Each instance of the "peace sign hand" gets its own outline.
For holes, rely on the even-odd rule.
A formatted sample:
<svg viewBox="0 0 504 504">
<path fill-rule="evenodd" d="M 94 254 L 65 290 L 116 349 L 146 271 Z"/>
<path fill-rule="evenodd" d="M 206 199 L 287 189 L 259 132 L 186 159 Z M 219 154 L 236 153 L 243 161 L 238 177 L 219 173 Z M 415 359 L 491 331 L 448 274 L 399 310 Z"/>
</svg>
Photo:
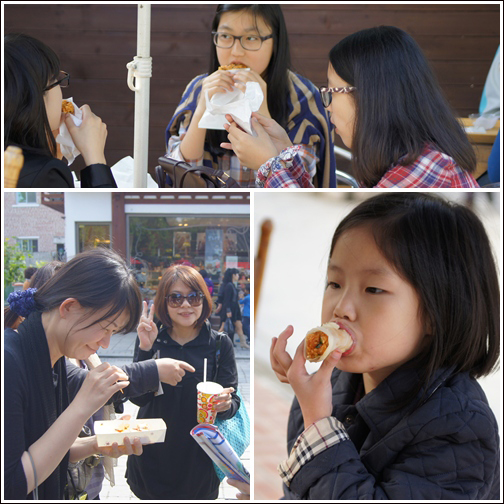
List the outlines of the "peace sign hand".
<svg viewBox="0 0 504 504">
<path fill-rule="evenodd" d="M 148 314 L 148 306 L 146 301 L 143 301 L 143 310 L 139 325 L 138 326 L 137 331 L 140 342 L 139 348 L 144 351 L 148 351 L 151 349 L 154 342 L 158 334 L 158 329 L 156 325 L 153 320 L 154 316 L 154 303 L 151 307 Z"/>
</svg>

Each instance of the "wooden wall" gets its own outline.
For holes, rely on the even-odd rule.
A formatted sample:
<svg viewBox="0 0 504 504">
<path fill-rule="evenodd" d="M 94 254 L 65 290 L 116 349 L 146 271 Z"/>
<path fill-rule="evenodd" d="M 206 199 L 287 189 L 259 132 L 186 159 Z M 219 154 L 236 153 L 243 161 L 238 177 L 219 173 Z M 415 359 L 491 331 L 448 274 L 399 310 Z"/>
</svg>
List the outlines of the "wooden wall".
<svg viewBox="0 0 504 504">
<path fill-rule="evenodd" d="M 311 4 L 282 5 L 289 34 L 295 70 L 311 79 L 317 86 L 326 84 L 327 56 L 331 47 L 344 37 L 356 31 L 378 25 L 394 25 L 410 33 L 419 44 L 432 64 L 445 93 L 458 115 L 464 116 L 477 111 L 485 79 L 498 46 L 500 33 L 499 6 L 482 4 L 468 5 L 449 4 L 445 5 L 327 5 Z M 107 160 L 111 165 L 133 152 L 134 94 L 126 85 L 127 64 L 136 54 L 137 6 L 116 4 L 78 5 L 35 5 L 4 5 L 5 33 L 22 32 L 38 38 L 54 49 L 61 59 L 61 68 L 71 73 L 71 87 L 63 91 L 65 97 L 72 96 L 78 105 L 86 103 L 107 123 L 109 132 L 106 149 Z M 151 54 L 153 58 L 153 76 L 151 83 L 149 170 L 152 174 L 157 158 L 164 153 L 164 132 L 186 85 L 192 77 L 207 71 L 211 23 L 216 4 L 192 5 L 167 4 L 152 6 Z M 81 158 L 73 164 L 77 170 L 84 167 Z M 338 160 L 338 168 L 346 169 L 347 163 Z"/>
</svg>

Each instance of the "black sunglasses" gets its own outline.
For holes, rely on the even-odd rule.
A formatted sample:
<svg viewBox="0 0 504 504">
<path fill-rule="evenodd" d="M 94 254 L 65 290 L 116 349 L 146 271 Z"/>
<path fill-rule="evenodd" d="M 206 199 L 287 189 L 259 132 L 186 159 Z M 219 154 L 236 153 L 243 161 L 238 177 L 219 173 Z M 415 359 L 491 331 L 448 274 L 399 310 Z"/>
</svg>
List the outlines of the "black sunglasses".
<svg viewBox="0 0 504 504">
<path fill-rule="evenodd" d="M 186 299 L 190 305 L 190 306 L 195 307 L 199 306 L 203 303 L 204 294 L 201 292 L 192 292 L 185 296 L 178 293 L 173 293 L 167 296 L 168 305 L 173 308 L 177 308 L 181 306 Z"/>
</svg>

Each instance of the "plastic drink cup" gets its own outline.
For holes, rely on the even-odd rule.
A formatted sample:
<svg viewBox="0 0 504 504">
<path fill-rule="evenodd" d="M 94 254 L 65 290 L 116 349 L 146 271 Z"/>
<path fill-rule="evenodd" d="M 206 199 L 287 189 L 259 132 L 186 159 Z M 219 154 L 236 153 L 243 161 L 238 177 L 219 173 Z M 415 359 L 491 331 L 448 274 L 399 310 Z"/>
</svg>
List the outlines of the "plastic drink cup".
<svg viewBox="0 0 504 504">
<path fill-rule="evenodd" d="M 207 382 L 201 382 L 197 384 L 197 423 L 206 423 L 213 424 L 215 421 L 217 413 L 213 402 L 219 394 L 220 395 L 223 391 L 223 387 L 218 383 L 206 381 Z"/>
</svg>

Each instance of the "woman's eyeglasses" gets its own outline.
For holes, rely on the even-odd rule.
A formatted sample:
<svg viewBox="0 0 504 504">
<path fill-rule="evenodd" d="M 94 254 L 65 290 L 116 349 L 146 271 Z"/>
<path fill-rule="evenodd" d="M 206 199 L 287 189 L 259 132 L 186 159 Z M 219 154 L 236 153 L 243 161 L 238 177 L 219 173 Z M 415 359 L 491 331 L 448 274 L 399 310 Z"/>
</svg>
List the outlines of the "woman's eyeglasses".
<svg viewBox="0 0 504 504">
<path fill-rule="evenodd" d="M 235 36 L 231 34 L 223 32 L 212 32 L 213 38 L 214 43 L 216 47 L 227 49 L 231 48 L 234 44 L 236 39 L 238 39 L 243 49 L 251 51 L 256 51 L 260 49 L 264 41 L 273 37 L 272 34 L 265 36 L 253 35 L 249 35 Z"/>
<path fill-rule="evenodd" d="M 348 87 L 332 88 L 324 87 L 320 87 L 319 90 L 321 98 L 322 103 L 325 108 L 329 107 L 332 101 L 332 93 L 346 93 L 344 94 L 350 93 L 356 90 L 356 87 L 350 86 L 346 86 Z"/>
<path fill-rule="evenodd" d="M 167 296 L 168 305 L 173 308 L 177 308 L 181 306 L 186 299 L 190 305 L 190 306 L 195 307 L 199 306 L 202 304 L 204 296 L 202 292 L 192 292 L 185 296 L 178 293 L 173 293 Z"/>
<path fill-rule="evenodd" d="M 69 85 L 70 76 L 68 72 L 60 71 L 58 78 L 54 83 L 48 86 L 43 91 L 47 91 L 59 85 L 62 88 L 68 87 Z"/>
</svg>

